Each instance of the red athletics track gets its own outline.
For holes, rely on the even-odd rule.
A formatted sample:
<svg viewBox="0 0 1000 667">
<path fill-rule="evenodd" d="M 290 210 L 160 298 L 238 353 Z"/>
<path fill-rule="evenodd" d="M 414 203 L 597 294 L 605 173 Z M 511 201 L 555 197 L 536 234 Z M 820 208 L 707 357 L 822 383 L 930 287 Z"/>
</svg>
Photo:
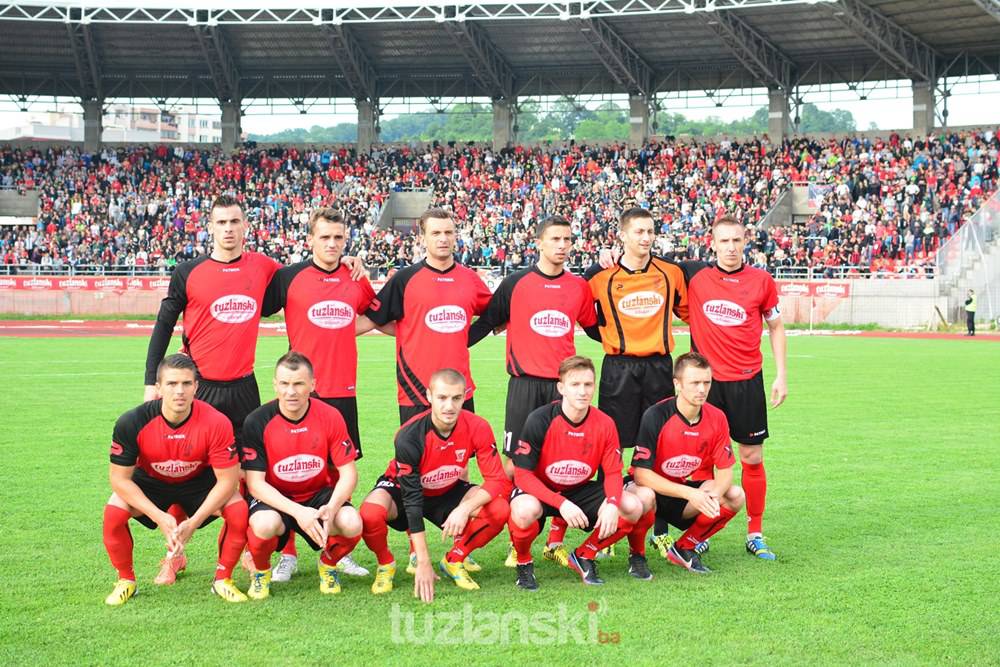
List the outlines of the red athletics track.
<svg viewBox="0 0 1000 667">
<path fill-rule="evenodd" d="M 0 336 L 15 337 L 77 337 L 150 336 L 154 324 L 152 320 L 137 321 L 121 320 L 12 320 L 6 321 L 0 320 Z M 834 330 L 818 330 L 811 332 L 803 330 L 792 330 L 788 332 L 792 336 L 812 335 L 835 336 L 856 336 L 870 338 L 939 339 L 960 339 L 967 338 L 961 333 L 866 331 Z M 286 331 L 283 323 L 261 323 L 260 334 L 266 336 L 285 336 Z M 975 340 L 1000 341 L 1000 334 L 992 332 L 976 335 Z M 688 330 L 680 327 L 675 333 L 686 335 Z M 179 325 L 175 331 L 181 331 Z"/>
</svg>

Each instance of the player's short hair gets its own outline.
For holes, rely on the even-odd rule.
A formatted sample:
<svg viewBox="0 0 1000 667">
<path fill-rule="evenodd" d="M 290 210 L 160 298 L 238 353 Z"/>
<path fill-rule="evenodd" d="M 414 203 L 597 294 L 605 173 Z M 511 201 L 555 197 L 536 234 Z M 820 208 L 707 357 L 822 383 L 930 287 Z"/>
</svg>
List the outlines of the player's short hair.
<svg viewBox="0 0 1000 667">
<path fill-rule="evenodd" d="M 283 366 L 293 371 L 298 370 L 304 366 L 308 372 L 310 377 L 314 376 L 313 366 L 310 360 L 303 354 L 294 350 L 290 350 L 280 357 L 276 363 L 275 370 Z"/>
<path fill-rule="evenodd" d="M 436 219 L 446 219 L 454 221 L 454 216 L 450 210 L 443 208 L 431 208 L 424 212 L 418 219 L 418 229 L 420 234 L 424 234 L 426 221 L 433 218 Z"/>
<path fill-rule="evenodd" d="M 434 372 L 431 376 L 428 386 L 432 385 L 435 381 L 440 380 L 448 384 L 460 384 L 464 387 L 466 385 L 466 381 L 464 375 L 456 369 L 450 368 L 443 368 Z"/>
<path fill-rule="evenodd" d="M 308 234 L 314 234 L 316 225 L 321 219 L 332 223 L 338 223 L 344 225 L 346 230 L 346 224 L 342 214 L 337 210 L 331 207 L 321 207 L 313 210 L 308 220 Z"/>
<path fill-rule="evenodd" d="M 553 226 L 571 227 L 570 221 L 563 216 L 559 215 L 553 215 L 546 218 L 537 224 L 535 234 L 535 239 L 541 239 L 546 231 Z"/>
<path fill-rule="evenodd" d="M 224 193 L 217 196 L 213 202 L 210 211 L 219 208 L 238 207 L 243 215 L 245 213 L 242 204 L 236 196 L 228 193 Z"/>
<path fill-rule="evenodd" d="M 559 365 L 558 374 L 560 381 L 570 372 L 588 370 L 596 375 L 596 371 L 594 363 L 590 358 L 579 355 L 573 355 L 563 360 Z"/>
<path fill-rule="evenodd" d="M 727 225 L 743 227 L 745 228 L 745 224 L 728 213 L 717 218 L 712 224 L 713 231 L 717 226 Z"/>
<path fill-rule="evenodd" d="M 624 229 L 628 226 L 635 220 L 641 218 L 646 218 L 653 220 L 654 218 L 650 210 L 639 207 L 632 207 L 621 214 L 619 225 L 620 229 Z"/>
<path fill-rule="evenodd" d="M 157 366 L 156 376 L 157 382 L 159 382 L 163 371 L 167 369 L 190 370 L 194 375 L 196 380 L 198 377 L 198 369 L 196 364 L 190 356 L 180 353 L 175 353 L 164 357 Z"/>
<path fill-rule="evenodd" d="M 678 357 L 674 362 L 673 373 L 673 377 L 679 380 L 682 376 L 684 372 L 689 366 L 697 369 L 705 369 L 712 370 L 709 361 L 702 355 L 696 352 L 688 352 Z"/>
</svg>

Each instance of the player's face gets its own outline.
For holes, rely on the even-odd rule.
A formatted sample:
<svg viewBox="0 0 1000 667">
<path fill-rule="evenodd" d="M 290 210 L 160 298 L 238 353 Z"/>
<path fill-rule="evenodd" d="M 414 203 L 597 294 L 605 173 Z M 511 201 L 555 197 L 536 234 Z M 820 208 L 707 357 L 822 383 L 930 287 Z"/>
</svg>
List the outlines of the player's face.
<svg viewBox="0 0 1000 667">
<path fill-rule="evenodd" d="M 454 221 L 446 218 L 429 218 L 425 223 L 422 238 L 429 257 L 439 261 L 445 261 L 453 256 L 456 244 L 456 230 Z"/>
<path fill-rule="evenodd" d="M 347 239 L 345 225 L 342 223 L 329 221 L 321 219 L 316 222 L 313 233 L 307 235 L 307 241 L 317 263 L 328 269 L 336 265 L 344 253 Z"/>
<path fill-rule="evenodd" d="M 746 230 L 742 225 L 722 224 L 714 228 L 712 244 L 719 266 L 728 271 L 736 270 L 742 265 L 746 240 Z"/>
<path fill-rule="evenodd" d="M 274 380 L 274 387 L 278 400 L 280 409 L 287 414 L 299 414 L 307 408 L 310 394 L 315 388 L 315 381 L 305 365 L 300 365 L 298 369 L 293 370 L 281 364 L 276 368 Z"/>
<path fill-rule="evenodd" d="M 595 389 L 595 373 L 587 369 L 568 371 L 563 378 L 557 385 L 557 389 L 570 406 L 577 410 L 584 410 L 590 406 Z"/>
<path fill-rule="evenodd" d="M 219 249 L 229 252 L 242 250 L 247 231 L 247 223 L 239 206 L 231 206 L 229 207 L 217 207 L 212 209 L 210 217 L 210 231 L 213 237 L 213 243 Z"/>
<path fill-rule="evenodd" d="M 431 404 L 433 419 L 444 426 L 453 426 L 457 421 L 465 399 L 465 387 L 463 383 L 452 383 L 439 379 L 432 382 L 427 392 L 427 397 Z"/>
<path fill-rule="evenodd" d="M 631 220 L 621 231 L 621 237 L 624 248 L 628 254 L 638 257 L 648 257 L 655 239 L 655 233 L 653 219 L 644 217 L 638 217 Z"/>
<path fill-rule="evenodd" d="M 195 397 L 198 384 L 194 372 L 187 369 L 164 368 L 161 373 L 156 385 L 167 409 L 175 413 L 185 413 L 190 409 Z"/>
<path fill-rule="evenodd" d="M 540 254 L 549 262 L 558 266 L 564 265 L 573 242 L 572 232 L 570 226 L 551 225 L 537 242 Z"/>
<path fill-rule="evenodd" d="M 699 407 L 705 403 L 712 383 L 711 369 L 704 369 L 688 366 L 684 370 L 680 378 L 674 378 L 675 394 L 690 404 Z"/>
</svg>

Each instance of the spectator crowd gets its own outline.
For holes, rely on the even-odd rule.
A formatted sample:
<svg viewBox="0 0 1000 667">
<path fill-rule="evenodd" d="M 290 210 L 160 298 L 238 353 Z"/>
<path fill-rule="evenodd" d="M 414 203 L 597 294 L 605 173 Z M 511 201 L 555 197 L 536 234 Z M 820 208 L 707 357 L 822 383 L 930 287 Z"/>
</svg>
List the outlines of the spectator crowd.
<svg viewBox="0 0 1000 667">
<path fill-rule="evenodd" d="M 479 145 L 437 144 L 420 148 L 378 148 L 369 155 L 355 156 L 351 150 L 293 146 L 270 148 L 247 146 L 232 154 L 167 146 L 110 148 L 91 156 L 71 147 L 0 148 L 0 188 L 40 195 L 37 224 L 0 227 L 0 262 L 9 271 L 98 266 L 106 270 L 169 270 L 176 263 L 210 251 L 205 223 L 213 197 L 231 191 L 242 198 L 251 223 L 250 246 L 288 263 L 308 257 L 305 241 L 308 212 L 317 205 L 340 208 L 351 226 L 349 251 L 383 273 L 418 259 L 421 253 L 410 230 L 380 229 L 379 216 L 392 191 L 423 188 L 432 192 L 432 205 L 451 207 L 459 221 L 458 257 L 464 264 L 508 271 L 534 262 L 533 234 L 536 221 L 558 213 L 570 218 L 576 237 L 572 266 L 585 267 L 595 260 L 600 249 L 615 244 L 616 221 L 622 210 L 636 205 L 651 208 L 659 225 L 656 253 L 672 259 L 710 259 L 710 222 L 723 213 L 732 213 L 749 225 L 748 262 L 764 268 L 805 267 L 828 273 L 846 266 L 861 274 L 909 273 L 933 262 L 933 254 L 997 187 L 1000 141 L 994 131 L 952 133 L 917 141 L 894 134 L 885 139 L 850 137 L 835 140 L 796 138 L 775 147 L 761 141 L 655 141 L 636 151 L 620 146 L 517 147 L 495 152 Z M 813 183 L 816 214 L 787 225 L 761 225 L 764 216 L 792 183 Z"/>
</svg>

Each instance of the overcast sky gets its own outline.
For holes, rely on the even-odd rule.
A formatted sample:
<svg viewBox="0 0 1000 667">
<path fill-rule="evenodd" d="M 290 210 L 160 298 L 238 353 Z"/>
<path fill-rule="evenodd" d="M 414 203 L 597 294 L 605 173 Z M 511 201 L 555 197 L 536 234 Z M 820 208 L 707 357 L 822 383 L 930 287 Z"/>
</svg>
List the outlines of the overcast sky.
<svg viewBox="0 0 1000 667">
<path fill-rule="evenodd" d="M 912 126 L 912 99 L 908 82 L 885 82 L 869 92 L 867 100 L 859 100 L 857 93 L 845 90 L 808 91 L 804 100 L 827 110 L 839 108 L 852 111 L 859 130 L 867 130 L 872 123 L 879 129 L 904 129 Z M 306 115 L 301 114 L 287 102 L 277 101 L 271 104 L 258 101 L 248 108 L 243 120 L 244 132 L 267 134 L 290 128 L 333 125 L 357 120 L 351 100 L 339 100 L 332 106 L 317 102 Z M 970 82 L 954 85 L 949 102 L 949 126 L 1000 124 L 1000 83 L 994 77 L 986 77 Z M 747 95 L 732 95 L 721 108 L 702 95 L 692 95 L 685 100 L 667 99 L 664 104 L 667 111 L 677 112 L 694 119 L 716 116 L 727 122 L 749 116 L 757 107 L 767 104 L 766 91 L 761 90 Z M 0 128 L 20 125 L 32 114 L 59 109 L 73 113 L 80 113 L 79 106 L 66 100 L 56 104 L 51 98 L 32 100 L 28 114 L 18 113 L 16 105 L 8 99 L 0 101 Z M 420 99 L 407 104 L 396 102 L 388 105 L 386 119 L 403 112 L 429 109 Z M 198 108 L 202 114 L 219 113 L 212 100 L 198 100 Z M 625 101 L 623 97 L 619 103 L 624 107 Z"/>
</svg>

